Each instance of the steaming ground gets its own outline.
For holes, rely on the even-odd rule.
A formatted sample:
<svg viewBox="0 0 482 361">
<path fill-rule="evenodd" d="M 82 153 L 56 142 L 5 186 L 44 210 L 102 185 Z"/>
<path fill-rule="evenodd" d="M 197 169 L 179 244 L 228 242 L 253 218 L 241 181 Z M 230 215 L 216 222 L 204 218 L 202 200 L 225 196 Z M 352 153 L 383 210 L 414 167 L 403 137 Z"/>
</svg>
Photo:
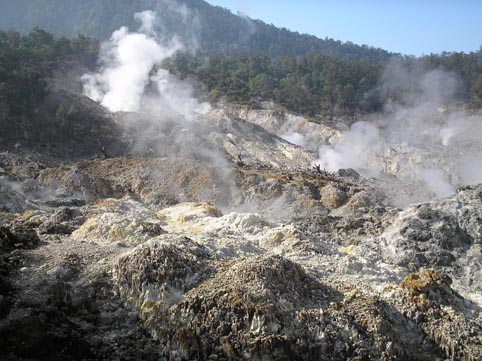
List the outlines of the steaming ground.
<svg viewBox="0 0 482 361">
<path fill-rule="evenodd" d="M 480 183 L 482 179 L 482 117 L 469 114 L 457 105 L 457 94 L 461 86 L 454 75 L 440 70 L 425 73 L 421 70 L 406 70 L 395 62 L 387 67 L 380 89 L 387 94 L 388 101 L 384 112 L 369 117 L 364 121 L 360 121 L 351 125 L 350 129 L 342 132 L 342 140 L 329 144 L 321 144 L 318 149 L 319 159 L 314 163 L 331 172 L 346 168 L 353 168 L 365 176 L 380 179 L 380 185 L 393 199 L 395 203 L 402 206 L 412 203 L 444 197 L 453 194 L 458 187 Z M 304 147 L 304 133 L 293 133 L 287 139 Z M 396 97 L 396 101 L 389 98 Z"/>
<path fill-rule="evenodd" d="M 482 181 L 481 161 L 482 143 L 482 123 L 480 117 L 468 115 L 457 109 L 456 100 L 461 87 L 455 75 L 438 70 L 424 73 L 422 69 L 405 69 L 395 61 L 385 70 L 379 90 L 386 94 L 387 104 L 383 113 L 370 116 L 364 121 L 357 122 L 341 132 L 331 126 L 317 126 L 300 117 L 288 116 L 278 129 L 266 124 L 262 125 L 285 140 L 310 151 L 317 150 L 318 158 L 313 163 L 330 172 L 352 167 L 365 177 L 377 179 L 379 186 L 391 197 L 394 204 L 402 206 L 415 202 L 439 198 L 453 194 L 458 187 Z M 140 155 L 150 150 L 158 154 L 203 157 L 226 168 L 224 151 L 204 141 L 214 118 L 207 115 L 211 108 L 209 104 L 198 101 L 193 95 L 194 89 L 187 83 L 179 80 L 157 65 L 185 47 L 176 39 L 163 39 L 154 32 L 156 13 L 148 11 L 134 15 L 141 25 L 136 33 L 124 27 L 116 31 L 102 48 L 98 72 L 82 76 L 85 94 L 112 111 L 134 112 L 139 115 L 122 117 L 133 122 L 124 126 L 131 131 L 137 129 L 137 134 L 130 134 Z M 244 148 L 233 142 L 236 150 L 230 155 L 242 161 Z M 298 167 L 307 167 L 303 162 Z"/>
<path fill-rule="evenodd" d="M 456 109 L 457 79 L 442 72 L 412 74 L 392 64 L 387 70 L 381 88 L 391 100 L 385 112 L 354 124 L 317 124 L 268 102 L 256 110 L 225 103 L 213 108 L 195 98 L 192 87 L 156 66 L 183 46 L 178 41 L 162 39 L 155 34 L 156 14 L 148 11 L 135 15 L 141 24 L 136 33 L 121 27 L 103 47 L 98 72 L 84 75 L 84 93 L 107 110 L 82 95 L 69 94 L 69 98 L 113 133 L 97 142 L 103 147 L 96 158 L 79 155 L 70 161 L 20 147 L 0 154 L 0 356 L 6 360 L 253 360 L 349 360 L 372 359 L 397 360 L 477 360 L 482 358 L 482 227 L 481 216 L 482 184 L 455 190 L 458 185 L 480 181 L 481 119 Z M 393 206 L 425 200 L 401 209 Z M 313 168 L 315 163 L 331 172 Z"/>
<path fill-rule="evenodd" d="M 379 192 L 353 172 L 344 171 L 334 175 L 291 168 L 283 163 L 269 167 L 262 157 L 270 155 L 273 163 L 301 150 L 251 124 L 252 157 L 249 164 L 230 163 L 232 188 L 227 188 L 223 167 L 184 157 L 133 156 L 42 164 L 42 154 L 36 161 L 14 153 L 0 154 L 3 175 L 17 181 L 8 193 L 0 188 L 4 212 L 0 213 L 0 343 L 0 357 L 7 360 L 47 359 L 74 360 L 178 359 L 182 360 L 234 358 L 243 359 L 338 360 L 358 360 L 361 354 L 373 359 L 427 360 L 440 358 L 476 360 L 481 356 L 482 255 L 480 245 L 481 186 L 464 188 L 449 198 L 400 209 L 391 208 Z M 42 198 L 29 193 L 47 190 Z M 224 211 L 215 205 L 228 204 Z"/>
</svg>

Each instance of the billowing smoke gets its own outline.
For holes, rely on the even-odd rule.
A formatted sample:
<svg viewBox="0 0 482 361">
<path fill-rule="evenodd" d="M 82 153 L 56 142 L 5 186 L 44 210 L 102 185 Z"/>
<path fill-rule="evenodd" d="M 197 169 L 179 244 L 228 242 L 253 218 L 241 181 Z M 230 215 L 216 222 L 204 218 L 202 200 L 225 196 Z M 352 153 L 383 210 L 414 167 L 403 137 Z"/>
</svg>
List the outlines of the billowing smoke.
<svg viewBox="0 0 482 361">
<path fill-rule="evenodd" d="M 109 42 L 102 45 L 100 59 L 100 69 L 98 73 L 87 74 L 82 77 L 85 95 L 100 103 L 113 112 L 121 111 L 150 113 L 152 115 L 179 115 L 189 120 L 194 120 L 198 114 L 209 110 L 208 104 L 198 102 L 192 95 L 192 87 L 188 84 L 177 79 L 166 70 L 158 67 L 161 63 L 172 56 L 184 47 L 176 37 L 168 40 L 158 36 L 154 30 L 156 15 L 152 10 L 135 14 L 135 19 L 141 23 L 137 33 L 130 32 L 128 28 L 123 27 L 114 32 Z"/>
<path fill-rule="evenodd" d="M 382 79 L 381 90 L 387 99 L 384 112 L 352 125 L 350 130 L 343 133 L 344 139 L 332 145 L 319 147 L 319 158 L 316 163 L 328 171 L 335 171 L 341 168 L 354 168 L 366 176 L 378 178 L 388 183 L 387 187 L 400 205 L 412 202 L 450 195 L 459 186 L 482 182 L 482 117 L 468 114 L 456 103 L 463 86 L 455 74 L 439 70 L 425 72 L 420 68 L 408 68 L 395 61 L 387 66 Z"/>
</svg>

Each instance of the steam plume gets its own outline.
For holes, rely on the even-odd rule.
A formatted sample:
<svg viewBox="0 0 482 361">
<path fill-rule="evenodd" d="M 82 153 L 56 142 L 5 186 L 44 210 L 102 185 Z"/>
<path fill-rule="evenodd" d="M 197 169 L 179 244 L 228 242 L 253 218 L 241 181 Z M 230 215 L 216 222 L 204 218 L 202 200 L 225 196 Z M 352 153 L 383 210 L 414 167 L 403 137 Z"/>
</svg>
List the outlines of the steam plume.
<svg viewBox="0 0 482 361">
<path fill-rule="evenodd" d="M 171 113 L 180 115 L 190 120 L 194 119 L 197 113 L 202 113 L 210 109 L 206 103 L 201 104 L 191 95 L 192 89 L 188 84 L 181 82 L 164 69 L 159 69 L 158 65 L 184 47 L 176 37 L 169 40 L 159 37 L 154 30 L 157 15 L 152 10 L 135 14 L 135 19 L 141 23 L 137 33 L 130 32 L 128 28 L 122 27 L 114 32 L 109 42 L 102 45 L 100 59 L 100 69 L 98 73 L 87 74 L 82 77 L 84 88 L 84 94 L 97 101 L 113 112 L 119 111 L 130 112 L 146 112 L 152 114 L 162 114 Z"/>
<path fill-rule="evenodd" d="M 482 117 L 468 114 L 457 105 L 458 95 L 463 86 L 455 75 L 441 70 L 426 72 L 421 69 L 407 69 L 397 62 L 389 64 L 383 76 L 381 88 L 387 98 L 385 111 L 379 115 L 368 117 L 367 121 L 354 123 L 349 131 L 343 132 L 344 140 L 329 146 L 324 145 L 319 148 L 319 158 L 317 164 L 329 171 L 335 171 L 341 168 L 354 168 L 366 176 L 395 180 L 386 176 L 395 176 L 398 183 L 389 187 L 400 205 L 412 202 L 451 195 L 458 186 L 482 182 Z"/>
</svg>

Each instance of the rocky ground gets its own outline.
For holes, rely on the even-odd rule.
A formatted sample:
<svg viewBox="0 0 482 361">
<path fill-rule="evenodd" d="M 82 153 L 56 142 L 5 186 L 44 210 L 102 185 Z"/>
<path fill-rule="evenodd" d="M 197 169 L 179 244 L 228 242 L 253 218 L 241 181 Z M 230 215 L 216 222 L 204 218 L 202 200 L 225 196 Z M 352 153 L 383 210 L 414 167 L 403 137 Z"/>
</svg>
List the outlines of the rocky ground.
<svg viewBox="0 0 482 361">
<path fill-rule="evenodd" d="M 291 360 L 478 360 L 482 358 L 482 289 L 481 266 L 482 186 L 464 187 L 451 197 L 401 208 L 395 208 L 373 180 L 361 178 L 353 169 L 330 173 L 310 167 L 317 155 L 291 144 L 270 132 L 268 118 L 286 119 L 273 113 L 257 124 L 239 118 L 241 110 L 213 111 L 207 126 L 192 129 L 164 124 L 161 133 L 172 137 L 189 133 L 181 139 L 200 139 L 198 146 L 180 153 L 173 142 L 167 150 L 155 149 L 156 137 L 131 144 L 134 150 L 115 157 L 61 161 L 54 155 L 21 148 L 0 153 L 0 360 Z M 336 130 L 311 125 L 327 142 L 338 134 Z"/>
</svg>

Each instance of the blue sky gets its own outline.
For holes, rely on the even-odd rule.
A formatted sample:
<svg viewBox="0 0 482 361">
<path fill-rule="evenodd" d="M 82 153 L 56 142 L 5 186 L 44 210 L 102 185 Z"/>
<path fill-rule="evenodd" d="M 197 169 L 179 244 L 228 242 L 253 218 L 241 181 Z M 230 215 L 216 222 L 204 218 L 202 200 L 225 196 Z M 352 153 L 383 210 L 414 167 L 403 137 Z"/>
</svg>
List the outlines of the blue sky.
<svg viewBox="0 0 482 361">
<path fill-rule="evenodd" d="M 311 34 L 323 38 L 327 37 L 344 41 L 351 41 L 357 44 L 365 44 L 404 54 L 417 55 L 437 53 L 444 51 L 477 51 L 482 44 L 482 0 L 322 0 L 206 0 L 210 3 L 230 9 L 233 13 L 242 12 L 253 18 L 298 32 Z"/>
</svg>

